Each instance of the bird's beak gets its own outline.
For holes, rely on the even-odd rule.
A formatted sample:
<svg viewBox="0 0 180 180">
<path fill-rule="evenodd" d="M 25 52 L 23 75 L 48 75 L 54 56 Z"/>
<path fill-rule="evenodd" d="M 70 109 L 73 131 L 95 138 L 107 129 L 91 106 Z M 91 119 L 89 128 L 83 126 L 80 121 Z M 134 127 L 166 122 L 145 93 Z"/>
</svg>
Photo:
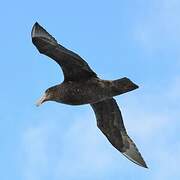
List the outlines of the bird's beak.
<svg viewBox="0 0 180 180">
<path fill-rule="evenodd" d="M 39 106 L 47 100 L 47 95 L 45 94 L 37 101 L 36 106 L 38 107 Z"/>
</svg>

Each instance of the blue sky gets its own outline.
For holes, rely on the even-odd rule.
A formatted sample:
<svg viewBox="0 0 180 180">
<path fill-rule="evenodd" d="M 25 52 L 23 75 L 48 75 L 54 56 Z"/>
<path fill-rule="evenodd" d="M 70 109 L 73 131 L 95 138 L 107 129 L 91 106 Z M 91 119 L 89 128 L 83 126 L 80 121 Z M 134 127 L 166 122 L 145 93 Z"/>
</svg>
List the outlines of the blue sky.
<svg viewBox="0 0 180 180">
<path fill-rule="evenodd" d="M 103 0 L 95 1 L 72 0 L 42 1 L 2 1 L 0 6 L 1 36 L 1 43 L 0 80 L 1 84 L 0 103 L 0 171 L 0 180 L 50 180 L 85 180 L 95 179 L 99 180 L 120 179 L 137 180 L 159 180 L 180 179 L 179 165 L 180 157 L 180 143 L 179 139 L 180 123 L 179 119 L 180 115 L 180 25 L 179 17 L 180 13 L 180 0 L 165 0 L 107 1 Z M 35 106 L 35 102 L 47 88 L 63 80 L 63 74 L 59 67 L 45 56 L 39 54 L 31 42 L 30 34 L 32 25 L 37 21 L 46 28 L 61 44 L 80 54 L 98 74 L 103 79 L 115 79 L 126 76 L 135 82 L 141 87 L 137 90 L 117 97 L 117 101 L 121 108 L 128 133 L 133 138 L 147 163 L 149 167 L 148 170 L 138 167 L 129 161 L 113 148 L 96 126 L 96 121 L 92 110 L 88 105 L 82 106 L 70 106 L 49 102 L 38 108 Z"/>
</svg>

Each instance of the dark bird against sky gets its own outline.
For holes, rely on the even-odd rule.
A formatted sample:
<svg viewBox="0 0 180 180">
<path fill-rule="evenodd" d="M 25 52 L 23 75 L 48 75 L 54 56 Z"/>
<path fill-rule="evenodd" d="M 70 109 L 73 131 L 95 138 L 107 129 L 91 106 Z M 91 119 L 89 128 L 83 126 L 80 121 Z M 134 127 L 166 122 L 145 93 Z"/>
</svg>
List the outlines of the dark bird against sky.
<svg viewBox="0 0 180 180">
<path fill-rule="evenodd" d="M 114 81 L 100 79 L 96 74 L 89 66 L 80 56 L 73 52 L 65 48 L 58 43 L 55 38 L 50 35 L 47 31 L 36 22 L 33 27 L 31 35 L 33 44 L 36 46 L 40 53 L 46 55 L 54 60 L 59 64 L 62 69 L 64 76 L 64 80 L 62 83 L 47 89 L 42 97 L 37 103 L 38 106 L 47 101 L 54 101 L 66 104 L 75 105 L 90 104 L 94 111 L 96 116 L 97 121 L 97 125 L 102 132 L 113 146 L 129 159 L 135 163 L 143 167 L 147 168 L 147 166 L 135 144 L 128 135 L 125 128 L 120 110 L 113 96 L 116 96 L 133 90 L 139 87 L 126 77 Z"/>
</svg>

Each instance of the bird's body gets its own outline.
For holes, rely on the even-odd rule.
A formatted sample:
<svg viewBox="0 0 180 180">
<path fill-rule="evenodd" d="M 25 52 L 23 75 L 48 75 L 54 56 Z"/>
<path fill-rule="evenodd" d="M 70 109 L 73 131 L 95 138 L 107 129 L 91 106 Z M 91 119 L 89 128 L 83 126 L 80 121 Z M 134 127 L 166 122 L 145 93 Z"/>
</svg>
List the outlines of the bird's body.
<svg viewBox="0 0 180 180">
<path fill-rule="evenodd" d="M 139 87 L 126 77 L 112 81 L 108 80 L 103 80 L 99 78 L 96 74 L 82 58 L 77 54 L 65 48 L 57 42 L 55 38 L 50 35 L 44 28 L 37 23 L 33 27 L 31 35 L 33 44 L 36 46 L 40 53 L 46 55 L 54 60 L 59 64 L 62 69 L 64 76 L 64 80 L 61 84 L 48 88 L 42 98 L 38 101 L 37 105 L 39 105 L 46 101 L 55 101 L 61 103 L 72 105 L 77 105 L 90 104 L 94 111 L 96 116 L 97 121 L 97 125 L 102 132 L 113 146 L 130 160 L 139 165 L 147 168 L 146 164 L 134 143 L 128 135 L 125 128 L 120 110 L 114 98 L 113 97 L 133 90 Z"/>
<path fill-rule="evenodd" d="M 102 80 L 96 77 L 93 77 L 86 80 L 76 81 L 65 81 L 62 83 L 53 87 L 53 88 L 57 90 L 55 91 L 56 93 L 55 97 L 56 97 L 55 101 L 58 102 L 71 105 L 77 105 L 90 104 L 98 102 L 112 97 L 137 88 L 138 87 L 129 80 L 130 79 L 124 78 L 114 81 Z"/>
</svg>

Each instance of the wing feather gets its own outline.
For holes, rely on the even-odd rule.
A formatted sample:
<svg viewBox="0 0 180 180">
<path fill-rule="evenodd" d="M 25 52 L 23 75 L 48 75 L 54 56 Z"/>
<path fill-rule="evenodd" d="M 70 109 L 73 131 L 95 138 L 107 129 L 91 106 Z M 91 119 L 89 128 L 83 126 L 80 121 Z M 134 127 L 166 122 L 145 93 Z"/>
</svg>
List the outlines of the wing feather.
<svg viewBox="0 0 180 180">
<path fill-rule="evenodd" d="M 78 81 L 82 79 L 86 79 L 92 77 L 97 77 L 96 73 L 92 70 L 86 62 L 77 54 L 67 49 L 58 43 L 55 38 L 48 33 L 45 29 L 36 22 L 33 27 L 32 30 L 31 35 L 33 44 L 36 46 L 40 53 L 46 55 L 56 61 L 61 67 L 63 71 L 64 75 L 64 79 L 67 81 Z"/>
<path fill-rule="evenodd" d="M 97 103 L 91 104 L 92 107 L 95 113 L 97 121 L 97 125 L 99 128 L 107 138 L 112 145 L 124 155 L 133 162 L 143 167 L 147 168 L 147 166 L 136 146 L 135 144 L 130 138 L 127 133 L 125 128 L 120 110 L 115 100 L 116 99 L 111 98 Z"/>
</svg>

